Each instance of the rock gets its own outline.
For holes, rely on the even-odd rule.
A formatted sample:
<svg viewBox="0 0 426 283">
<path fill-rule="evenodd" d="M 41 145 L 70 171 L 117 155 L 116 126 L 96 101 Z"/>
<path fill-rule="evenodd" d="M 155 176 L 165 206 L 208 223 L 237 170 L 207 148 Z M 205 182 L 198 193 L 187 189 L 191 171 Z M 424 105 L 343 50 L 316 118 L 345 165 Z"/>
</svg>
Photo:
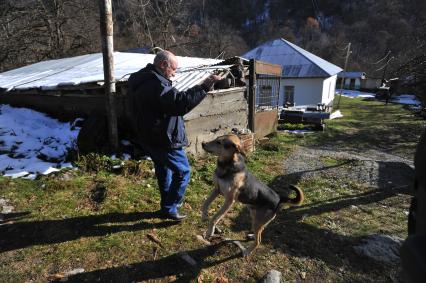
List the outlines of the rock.
<svg viewBox="0 0 426 283">
<path fill-rule="evenodd" d="M 282 276 L 281 272 L 280 272 L 276 270 L 270 270 L 265 274 L 263 278 L 258 281 L 260 283 L 279 283 L 281 282 L 281 278 Z"/>
<path fill-rule="evenodd" d="M 6 205 L 8 201 L 6 199 L 2 198 L 0 198 L 0 206 Z"/>
<path fill-rule="evenodd" d="M 371 258 L 377 261 L 385 263 L 391 265 L 398 265 L 400 261 L 400 256 L 399 251 L 403 240 L 399 237 L 386 235 L 371 235 L 362 240 L 361 244 L 354 247 L 355 251 L 360 254 Z"/>
<path fill-rule="evenodd" d="M 4 214 L 12 213 L 13 212 L 14 208 L 13 206 L 9 206 L 3 205 L 2 212 Z"/>
</svg>

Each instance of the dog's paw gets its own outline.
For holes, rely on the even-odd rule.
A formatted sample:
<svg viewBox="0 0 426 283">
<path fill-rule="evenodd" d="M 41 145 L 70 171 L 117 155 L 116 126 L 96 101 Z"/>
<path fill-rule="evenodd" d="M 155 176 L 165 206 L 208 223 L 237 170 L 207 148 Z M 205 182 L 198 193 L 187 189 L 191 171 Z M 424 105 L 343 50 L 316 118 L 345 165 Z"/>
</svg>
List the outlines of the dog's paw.
<svg viewBox="0 0 426 283">
<path fill-rule="evenodd" d="M 213 237 L 213 234 L 211 234 L 206 231 L 203 235 L 204 239 L 209 240 Z"/>
<path fill-rule="evenodd" d="M 209 228 L 204 235 L 206 239 L 210 238 L 214 236 L 215 227 L 211 227 L 213 228 Z"/>
</svg>

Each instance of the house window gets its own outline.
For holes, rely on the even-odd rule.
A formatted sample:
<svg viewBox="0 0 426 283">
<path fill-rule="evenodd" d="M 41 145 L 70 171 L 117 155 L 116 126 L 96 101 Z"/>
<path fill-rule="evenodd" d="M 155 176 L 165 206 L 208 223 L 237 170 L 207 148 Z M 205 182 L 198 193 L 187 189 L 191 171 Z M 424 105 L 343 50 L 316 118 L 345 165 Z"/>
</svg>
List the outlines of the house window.
<svg viewBox="0 0 426 283">
<path fill-rule="evenodd" d="M 284 106 L 293 106 L 294 104 L 294 86 L 284 86 Z"/>
</svg>

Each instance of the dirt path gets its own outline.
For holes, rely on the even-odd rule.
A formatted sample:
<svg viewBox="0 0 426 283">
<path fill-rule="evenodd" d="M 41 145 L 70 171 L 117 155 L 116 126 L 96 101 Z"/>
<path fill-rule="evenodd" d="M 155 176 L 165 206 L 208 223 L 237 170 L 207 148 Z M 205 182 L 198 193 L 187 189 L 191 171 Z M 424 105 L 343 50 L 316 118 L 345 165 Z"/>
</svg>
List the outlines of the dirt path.
<svg viewBox="0 0 426 283">
<path fill-rule="evenodd" d="M 361 152 L 350 151 L 346 151 L 330 148 L 311 148 L 301 146 L 284 160 L 284 174 L 291 177 L 294 180 L 299 180 L 304 178 L 319 177 L 331 179 L 337 178 L 351 180 L 367 186 L 385 189 L 403 186 L 411 186 L 414 178 L 413 161 L 394 155 L 386 153 L 373 149 L 368 149 Z"/>
</svg>

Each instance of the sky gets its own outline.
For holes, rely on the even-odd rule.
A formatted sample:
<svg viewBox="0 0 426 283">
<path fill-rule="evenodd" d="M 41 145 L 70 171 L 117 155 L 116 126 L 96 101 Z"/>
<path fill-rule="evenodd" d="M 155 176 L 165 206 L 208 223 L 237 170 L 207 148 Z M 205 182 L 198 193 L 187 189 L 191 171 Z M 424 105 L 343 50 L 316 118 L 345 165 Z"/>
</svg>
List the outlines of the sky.
<svg viewBox="0 0 426 283">
<path fill-rule="evenodd" d="M 23 178 L 32 179 L 36 178 L 38 174 L 48 174 L 59 171 L 63 168 L 73 168 L 72 164 L 65 160 L 70 150 L 75 150 L 77 137 L 81 128 L 74 126 L 79 119 L 73 122 L 63 123 L 44 114 L 30 109 L 22 108 L 17 108 L 0 104 L 0 175 L 16 178 L 18 177 Z M 392 102 L 396 103 L 417 105 L 421 103 L 412 95 L 405 94 L 395 98 Z M 374 97 L 374 93 L 370 93 L 348 90 L 344 90 L 343 95 L 350 97 Z M 125 160 L 131 157 L 125 156 Z"/>
</svg>

